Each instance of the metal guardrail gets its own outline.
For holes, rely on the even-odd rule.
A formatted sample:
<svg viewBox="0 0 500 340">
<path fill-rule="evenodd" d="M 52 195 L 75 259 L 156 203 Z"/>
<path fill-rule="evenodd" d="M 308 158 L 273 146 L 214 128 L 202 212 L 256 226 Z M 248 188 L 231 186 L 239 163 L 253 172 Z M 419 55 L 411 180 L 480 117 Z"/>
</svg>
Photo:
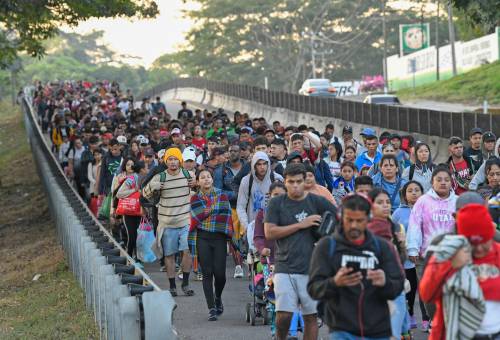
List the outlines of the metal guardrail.
<svg viewBox="0 0 500 340">
<path fill-rule="evenodd" d="M 283 108 L 293 111 L 307 113 L 357 123 L 375 126 L 385 129 L 396 130 L 446 138 L 457 136 L 467 140 L 469 132 L 473 127 L 479 127 L 486 131 L 500 132 L 500 115 L 487 114 L 468 112 L 451 112 L 413 108 L 402 106 L 377 105 L 351 101 L 344 99 L 306 96 L 280 91 L 276 91 L 240 84 L 196 78 L 179 78 L 157 86 L 143 93 L 140 98 L 156 95 L 164 91 L 181 88 L 195 88 L 218 93 L 259 103 L 269 106 Z"/>
<path fill-rule="evenodd" d="M 133 340 L 142 339 L 149 340 L 178 338 L 172 323 L 173 311 L 176 305 L 169 292 L 161 290 L 144 271 L 134 266 L 135 262 L 93 215 L 84 202 L 68 181 L 52 152 L 38 124 L 32 107 L 29 89 L 26 89 L 22 105 L 24 112 L 26 130 L 38 172 L 47 195 L 51 215 L 56 225 L 58 238 L 64 250 L 70 267 L 85 293 L 87 307 L 92 310 L 100 330 L 101 339 Z"/>
</svg>

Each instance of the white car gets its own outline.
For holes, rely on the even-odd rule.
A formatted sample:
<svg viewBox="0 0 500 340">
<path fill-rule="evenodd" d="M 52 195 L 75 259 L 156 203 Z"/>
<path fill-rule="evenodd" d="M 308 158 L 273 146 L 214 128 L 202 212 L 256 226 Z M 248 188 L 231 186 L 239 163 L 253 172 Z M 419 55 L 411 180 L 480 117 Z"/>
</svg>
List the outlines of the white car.
<svg viewBox="0 0 500 340">
<path fill-rule="evenodd" d="M 308 79 L 304 81 L 298 93 L 302 95 L 309 96 L 336 96 L 336 90 L 331 84 L 330 79 Z"/>
<path fill-rule="evenodd" d="M 386 94 L 371 94 L 367 96 L 364 98 L 363 103 L 373 104 L 394 105 L 401 105 L 401 102 L 400 102 L 398 97 L 394 95 Z"/>
</svg>

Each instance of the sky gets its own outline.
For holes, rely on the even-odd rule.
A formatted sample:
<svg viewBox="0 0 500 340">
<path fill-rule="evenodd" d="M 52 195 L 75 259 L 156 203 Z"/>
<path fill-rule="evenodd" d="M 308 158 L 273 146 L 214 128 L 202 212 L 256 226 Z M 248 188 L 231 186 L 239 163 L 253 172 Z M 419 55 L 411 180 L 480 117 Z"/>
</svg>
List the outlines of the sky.
<svg viewBox="0 0 500 340">
<path fill-rule="evenodd" d="M 156 18 L 147 20 L 109 19 L 93 19 L 83 22 L 74 28 L 63 27 L 62 29 L 67 32 L 73 32 L 81 34 L 87 33 L 93 30 L 104 30 L 104 34 L 102 43 L 121 54 L 129 55 L 139 57 L 138 59 L 129 58 L 122 61 L 134 65 L 141 65 L 147 67 L 157 58 L 166 53 L 174 52 L 178 46 L 184 42 L 184 35 L 190 28 L 194 24 L 188 19 L 182 18 L 182 9 L 191 9 L 193 5 L 185 4 L 180 0 L 156 0 L 160 13 Z"/>
</svg>

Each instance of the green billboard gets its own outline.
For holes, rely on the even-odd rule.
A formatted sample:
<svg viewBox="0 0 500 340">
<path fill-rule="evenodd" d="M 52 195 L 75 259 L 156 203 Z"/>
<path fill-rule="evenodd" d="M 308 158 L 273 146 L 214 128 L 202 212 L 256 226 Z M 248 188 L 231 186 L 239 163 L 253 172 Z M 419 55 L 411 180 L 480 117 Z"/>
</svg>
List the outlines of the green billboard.
<svg viewBox="0 0 500 340">
<path fill-rule="evenodd" d="M 428 23 L 420 24 L 399 24 L 400 42 L 400 57 L 420 50 L 429 47 L 430 39 L 430 31 Z"/>
</svg>

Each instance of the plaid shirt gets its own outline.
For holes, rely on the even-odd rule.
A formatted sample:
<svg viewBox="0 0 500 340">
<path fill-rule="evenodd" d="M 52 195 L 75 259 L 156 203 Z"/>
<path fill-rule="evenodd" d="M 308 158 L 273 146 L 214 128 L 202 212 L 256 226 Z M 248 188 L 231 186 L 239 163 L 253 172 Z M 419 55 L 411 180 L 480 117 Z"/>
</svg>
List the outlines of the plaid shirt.
<svg viewBox="0 0 500 340">
<path fill-rule="evenodd" d="M 191 197 L 191 218 L 189 242 L 193 256 L 196 256 L 196 250 L 197 230 L 200 229 L 209 232 L 217 232 L 225 234 L 229 237 L 233 237 L 233 230 L 231 214 L 232 213 L 230 204 L 227 196 L 220 189 L 214 188 L 207 194 L 200 191 L 195 194 Z"/>
</svg>

